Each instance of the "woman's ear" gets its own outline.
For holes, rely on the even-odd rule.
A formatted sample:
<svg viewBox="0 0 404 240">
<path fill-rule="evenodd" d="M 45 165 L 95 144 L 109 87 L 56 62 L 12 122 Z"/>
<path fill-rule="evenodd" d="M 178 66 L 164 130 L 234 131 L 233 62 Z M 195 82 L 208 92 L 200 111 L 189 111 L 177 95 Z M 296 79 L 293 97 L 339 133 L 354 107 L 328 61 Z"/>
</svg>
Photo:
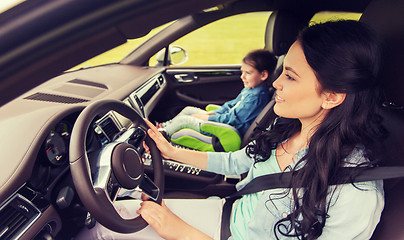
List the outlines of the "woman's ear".
<svg viewBox="0 0 404 240">
<path fill-rule="evenodd" d="M 261 74 L 261 80 L 264 81 L 269 77 L 269 74 L 267 70 L 263 70 L 260 74 Z"/>
<path fill-rule="evenodd" d="M 325 96 L 322 106 L 323 109 L 331 109 L 338 106 L 345 100 L 346 94 L 347 93 L 324 92 Z"/>
</svg>

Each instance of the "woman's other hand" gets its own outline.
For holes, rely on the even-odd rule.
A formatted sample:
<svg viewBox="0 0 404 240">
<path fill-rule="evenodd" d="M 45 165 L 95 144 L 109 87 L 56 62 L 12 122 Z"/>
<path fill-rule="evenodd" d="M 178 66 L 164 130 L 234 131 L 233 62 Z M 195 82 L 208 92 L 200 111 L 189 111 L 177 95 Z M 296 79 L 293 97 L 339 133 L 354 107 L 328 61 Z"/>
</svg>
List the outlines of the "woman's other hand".
<svg viewBox="0 0 404 240">
<path fill-rule="evenodd" d="M 168 209 L 163 200 L 161 205 L 151 201 L 145 201 L 141 203 L 141 208 L 137 211 L 143 218 L 162 238 L 170 240 L 187 239 L 211 239 L 206 235 L 189 225 Z"/>
</svg>

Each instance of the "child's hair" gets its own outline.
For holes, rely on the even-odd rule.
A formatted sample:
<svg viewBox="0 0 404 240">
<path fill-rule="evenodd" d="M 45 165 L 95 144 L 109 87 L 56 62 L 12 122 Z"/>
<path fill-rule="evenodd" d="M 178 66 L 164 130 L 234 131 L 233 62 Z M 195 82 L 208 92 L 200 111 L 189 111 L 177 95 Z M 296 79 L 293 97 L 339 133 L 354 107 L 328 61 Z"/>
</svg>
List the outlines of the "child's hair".
<svg viewBox="0 0 404 240">
<path fill-rule="evenodd" d="M 275 69 L 277 63 L 277 59 L 274 54 L 270 53 L 268 50 L 262 49 L 258 49 L 251 51 L 244 57 L 242 61 L 247 64 L 250 65 L 256 69 L 261 73 L 266 70 L 267 71 L 269 76 L 272 75 L 272 74 Z"/>
</svg>

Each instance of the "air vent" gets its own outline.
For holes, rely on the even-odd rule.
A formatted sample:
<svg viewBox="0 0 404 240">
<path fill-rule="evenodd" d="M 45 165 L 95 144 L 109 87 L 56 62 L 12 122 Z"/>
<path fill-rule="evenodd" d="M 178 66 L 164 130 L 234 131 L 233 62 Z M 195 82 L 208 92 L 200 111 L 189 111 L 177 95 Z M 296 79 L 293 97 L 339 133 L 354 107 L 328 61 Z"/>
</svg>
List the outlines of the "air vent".
<svg viewBox="0 0 404 240">
<path fill-rule="evenodd" d="M 0 209 L 0 239 L 4 239 L 7 240 L 12 239 L 16 239 L 23 234 L 34 221 L 38 218 L 40 213 L 38 209 L 36 208 L 26 200 L 19 195 L 17 195 L 4 206 Z"/>
<path fill-rule="evenodd" d="M 102 131 L 109 141 L 113 141 L 114 138 L 116 134 L 120 133 L 119 129 L 114 121 L 111 117 L 112 116 L 107 116 L 98 123 L 98 125 L 102 130 Z"/>
<path fill-rule="evenodd" d="M 111 120 L 113 119 L 108 118 L 105 125 L 104 124 L 103 129 L 106 135 L 112 140 L 117 133 L 119 133 L 119 131 L 117 127 L 113 121 Z"/>
<path fill-rule="evenodd" d="M 141 102 L 145 104 L 149 103 L 148 102 L 154 95 L 159 89 L 160 87 L 157 81 L 141 96 Z"/>
<path fill-rule="evenodd" d="M 134 98 L 137 104 L 139 109 L 140 109 L 142 117 L 143 115 L 144 117 L 144 108 L 143 104 L 139 98 L 135 95 L 134 94 Z"/>
<path fill-rule="evenodd" d="M 59 103 L 72 104 L 84 102 L 86 102 L 89 100 L 77 98 L 64 96 L 51 94 L 43 93 L 36 93 L 34 94 L 29 96 L 24 98 L 24 99 L 40 101 L 53 102 Z"/>
</svg>

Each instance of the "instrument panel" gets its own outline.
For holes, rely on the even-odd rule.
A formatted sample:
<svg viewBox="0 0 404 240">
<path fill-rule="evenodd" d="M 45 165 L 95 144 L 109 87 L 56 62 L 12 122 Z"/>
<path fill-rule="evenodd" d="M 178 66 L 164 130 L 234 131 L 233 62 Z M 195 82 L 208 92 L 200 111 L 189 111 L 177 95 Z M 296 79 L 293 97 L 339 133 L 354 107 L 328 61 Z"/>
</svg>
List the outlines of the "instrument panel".
<svg viewBox="0 0 404 240">
<path fill-rule="evenodd" d="M 68 160 L 68 152 L 72 127 L 69 122 L 63 120 L 54 127 L 51 130 L 44 141 L 42 150 L 45 156 L 47 161 L 50 165 L 57 166 L 67 162 Z"/>
</svg>

